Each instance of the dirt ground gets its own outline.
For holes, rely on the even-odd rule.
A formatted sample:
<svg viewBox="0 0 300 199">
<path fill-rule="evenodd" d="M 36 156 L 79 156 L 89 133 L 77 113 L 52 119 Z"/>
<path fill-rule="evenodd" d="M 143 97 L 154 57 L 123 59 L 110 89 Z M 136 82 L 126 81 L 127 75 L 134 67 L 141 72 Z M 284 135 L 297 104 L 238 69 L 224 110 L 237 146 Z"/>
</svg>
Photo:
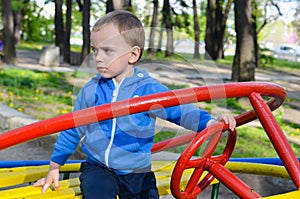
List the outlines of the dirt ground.
<svg viewBox="0 0 300 199">
<path fill-rule="evenodd" d="M 155 61 L 151 63 L 141 62 L 140 68 L 145 69 L 154 77 L 158 79 L 162 82 L 166 82 L 170 84 L 187 84 L 193 86 L 197 86 L 230 82 L 231 70 L 228 66 L 219 66 L 213 63 L 198 64 L 189 62 L 183 59 L 183 61 L 177 63 L 157 62 Z M 285 121 L 294 123 L 300 125 L 300 73 L 294 72 L 285 72 L 258 68 L 256 71 L 256 81 L 272 82 L 280 85 L 286 89 L 289 98 L 298 99 L 291 102 L 285 102 L 291 108 L 285 108 L 283 111 L 283 117 Z M 278 194 L 295 189 L 293 183 L 289 180 L 275 178 L 263 176 L 245 175 L 239 175 L 239 177 L 255 190 L 263 196 Z M 39 60 L 40 52 L 24 51 L 18 51 L 17 67 L 39 70 L 54 71 L 70 71 L 77 70 L 83 66 L 70 66 L 66 64 L 62 64 L 58 67 L 47 67 L 39 65 Z M 20 146 L 22 148 L 10 148 L 11 152 L 5 154 L 15 154 L 16 150 L 25 150 L 25 148 L 31 148 L 30 156 L 18 153 L 19 155 L 15 159 L 37 159 L 48 159 L 51 153 L 51 150 L 41 151 L 43 150 L 35 150 L 35 147 L 34 143 L 27 143 Z M 219 198 L 229 199 L 238 198 L 233 193 L 221 184 Z M 210 194 L 211 186 L 198 196 L 198 199 L 203 198 L 210 198 Z M 0 155 L 2 159 L 12 159 L 11 155 L 5 158 L 4 156 Z M 171 196 L 160 197 L 162 198 L 169 199 L 174 198 Z M 295 143 L 299 142 L 298 140 L 294 140 Z M 16 67 L 14 66 L 6 66 L 9 67 Z"/>
</svg>

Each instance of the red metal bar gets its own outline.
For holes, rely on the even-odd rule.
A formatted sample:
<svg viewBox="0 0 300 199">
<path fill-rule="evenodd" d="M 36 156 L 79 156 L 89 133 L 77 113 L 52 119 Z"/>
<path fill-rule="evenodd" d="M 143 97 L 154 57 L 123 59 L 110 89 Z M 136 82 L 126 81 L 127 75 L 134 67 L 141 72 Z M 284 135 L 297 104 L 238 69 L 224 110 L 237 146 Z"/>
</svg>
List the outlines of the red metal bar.
<svg viewBox="0 0 300 199">
<path fill-rule="evenodd" d="M 299 163 L 296 155 L 290 145 L 282 130 L 279 125 L 271 111 L 259 93 L 252 93 L 249 97 L 251 103 L 255 111 L 270 140 L 278 154 L 288 172 L 290 176 L 297 188 L 300 188 L 300 163 Z"/>
<path fill-rule="evenodd" d="M 227 169 L 221 164 L 213 162 L 209 165 L 211 166 L 207 166 L 209 172 L 222 183 L 228 188 L 241 198 L 246 199 L 260 198 L 261 196 L 255 192 L 246 184 L 242 181 L 240 179 Z M 210 162 L 206 163 L 209 164 L 209 163 Z"/>
<path fill-rule="evenodd" d="M 225 165 L 229 159 L 234 149 L 236 141 L 236 132 L 234 129 L 233 131 L 229 130 L 229 133 L 226 145 L 222 154 L 217 156 L 213 156 L 213 154 L 222 134 L 222 132 L 228 129 L 228 125 L 223 124 L 225 123 L 218 122 L 211 126 L 206 128 L 195 137 L 186 148 L 182 154 L 178 159 L 172 174 L 171 181 L 171 191 L 173 195 L 177 198 L 187 199 L 196 196 L 200 193 L 213 181 L 214 177 L 211 173 L 206 174 L 206 175 L 199 183 L 200 177 L 204 171 L 209 171 L 211 164 L 221 164 Z M 181 180 L 184 170 L 191 168 L 195 168 L 195 169 L 186 186 L 183 192 L 180 188 Z M 206 146 L 200 157 L 196 158 L 197 157 L 192 158 L 196 151 L 208 138 L 209 140 L 207 144 L 206 142 Z M 238 185 L 234 186 L 238 188 Z M 244 186 L 243 184 L 240 186 Z M 209 162 L 209 164 L 206 163 Z"/>
<path fill-rule="evenodd" d="M 89 108 L 70 113 L 53 118 L 45 120 L 23 127 L 4 133 L 0 135 L 0 150 L 40 137 L 55 133 L 64 130 L 112 118 L 160 108 L 174 106 L 181 104 L 191 103 L 203 101 L 207 101 L 225 98 L 241 97 L 250 95 L 253 92 L 258 92 L 264 95 L 274 97 L 274 100 L 271 100 L 269 104 L 271 110 L 274 110 L 282 104 L 286 96 L 284 89 L 276 84 L 252 82 L 244 82 L 242 83 L 231 83 L 219 85 L 205 86 L 192 88 L 182 89 L 149 95 L 102 105 Z M 251 111 L 237 117 L 237 122 L 238 126 L 256 119 L 255 113 Z"/>
<path fill-rule="evenodd" d="M 190 133 L 173 138 L 162 141 L 158 143 L 154 144 L 151 150 L 152 153 L 154 153 L 165 150 L 173 148 L 177 146 L 183 145 L 188 143 L 193 139 L 194 139 L 197 134 L 198 133 L 192 132 Z"/>
</svg>

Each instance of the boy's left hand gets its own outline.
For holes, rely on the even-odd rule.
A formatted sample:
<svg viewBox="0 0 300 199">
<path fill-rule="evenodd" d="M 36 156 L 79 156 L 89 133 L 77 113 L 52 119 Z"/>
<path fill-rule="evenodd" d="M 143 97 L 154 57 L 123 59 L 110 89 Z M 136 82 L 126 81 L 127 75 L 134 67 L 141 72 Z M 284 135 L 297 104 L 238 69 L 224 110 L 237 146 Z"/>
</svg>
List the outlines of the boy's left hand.
<svg viewBox="0 0 300 199">
<path fill-rule="evenodd" d="M 218 117 L 217 120 L 220 121 L 224 122 L 224 123 L 229 125 L 229 129 L 231 130 L 235 130 L 234 129 L 236 126 L 236 121 L 234 117 L 231 113 L 228 113 L 224 114 Z"/>
</svg>

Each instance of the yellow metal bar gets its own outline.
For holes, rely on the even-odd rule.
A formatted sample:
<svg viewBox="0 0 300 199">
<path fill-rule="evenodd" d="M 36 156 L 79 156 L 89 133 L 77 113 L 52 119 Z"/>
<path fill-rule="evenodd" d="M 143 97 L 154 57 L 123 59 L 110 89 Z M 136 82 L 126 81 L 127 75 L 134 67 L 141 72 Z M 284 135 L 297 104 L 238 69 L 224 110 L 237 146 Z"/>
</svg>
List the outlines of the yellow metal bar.
<svg viewBox="0 0 300 199">
<path fill-rule="evenodd" d="M 231 171 L 234 172 L 238 173 L 251 174 L 269 176 L 278 177 L 283 178 L 290 179 L 290 177 L 287 172 L 285 168 L 286 167 L 281 166 L 264 164 L 251 163 L 239 162 L 226 162 L 228 163 L 224 166 L 227 168 Z"/>
<path fill-rule="evenodd" d="M 48 164 L 47 166 L 38 166 L 22 167 L 6 169 L 0 169 L 0 188 L 17 185 L 35 181 L 46 176 L 49 168 Z M 61 167 L 61 172 L 78 172 L 80 167 L 80 164 L 68 164 Z"/>
<path fill-rule="evenodd" d="M 34 187 L 30 185 L 31 186 L 28 186 L 17 188 L 0 191 L 0 199 L 4 199 L 21 198 L 26 198 L 30 196 L 34 196 L 39 195 L 40 197 L 43 196 L 51 195 L 51 192 L 56 192 L 52 186 L 51 189 L 48 189 L 46 194 L 41 194 L 41 187 Z M 59 183 L 60 189 L 60 194 L 64 193 L 66 192 L 61 192 L 66 189 L 76 189 L 75 190 L 77 195 L 81 194 L 80 193 L 77 188 L 79 188 L 80 184 L 80 183 L 78 178 L 72 178 L 72 179 L 60 181 Z M 70 190 L 68 192 L 68 195 L 70 191 L 71 192 Z"/>
<path fill-rule="evenodd" d="M 21 199 L 35 199 L 48 198 L 63 199 L 68 198 L 72 198 L 76 196 L 77 195 L 81 194 L 80 187 L 71 187 L 73 188 L 62 189 L 55 191 L 47 192 L 43 194 L 39 193 L 40 194 L 33 195 L 22 197 L 19 198 Z"/>
</svg>

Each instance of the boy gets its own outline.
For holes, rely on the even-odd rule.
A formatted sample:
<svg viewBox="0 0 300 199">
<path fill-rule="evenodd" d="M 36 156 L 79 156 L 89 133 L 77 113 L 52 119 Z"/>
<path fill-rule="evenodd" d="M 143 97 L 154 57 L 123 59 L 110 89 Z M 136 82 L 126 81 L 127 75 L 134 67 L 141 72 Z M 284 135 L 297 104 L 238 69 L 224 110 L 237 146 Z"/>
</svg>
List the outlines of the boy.
<svg viewBox="0 0 300 199">
<path fill-rule="evenodd" d="M 51 159 L 49 171 L 47 177 L 36 182 L 33 186 L 43 186 L 42 192 L 45 192 L 53 182 L 55 188 L 58 188 L 59 172 L 60 165 L 63 165 L 76 148 L 82 138 L 82 148 L 88 157 L 81 166 L 80 185 L 84 198 L 114 199 L 117 195 L 121 199 L 154 199 L 159 197 L 154 174 L 151 170 L 151 164 L 150 157 L 155 127 L 155 118 L 159 117 L 167 120 L 197 132 L 204 129 L 212 119 L 208 112 L 199 109 L 191 104 L 167 108 L 120 117 L 67 130 L 61 133 L 55 145 Z M 168 89 L 143 71 L 134 66 L 139 60 L 143 52 L 145 38 L 143 26 L 139 19 L 131 13 L 126 11 L 113 11 L 97 21 L 91 32 L 91 46 L 94 56 L 96 70 L 100 73 L 84 86 L 78 94 L 74 109 L 77 110 L 130 98 L 166 91 Z M 219 118 L 230 124 L 230 128 L 235 128 L 235 119 L 229 115 Z"/>
</svg>

